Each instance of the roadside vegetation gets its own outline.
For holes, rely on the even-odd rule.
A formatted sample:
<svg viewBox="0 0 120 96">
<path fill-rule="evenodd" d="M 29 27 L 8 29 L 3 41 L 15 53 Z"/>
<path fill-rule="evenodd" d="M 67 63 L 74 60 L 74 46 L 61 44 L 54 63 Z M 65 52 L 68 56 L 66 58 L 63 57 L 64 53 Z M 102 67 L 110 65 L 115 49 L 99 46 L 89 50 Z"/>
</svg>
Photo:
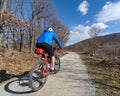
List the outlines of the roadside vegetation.
<svg viewBox="0 0 120 96">
<path fill-rule="evenodd" d="M 54 1 L 50 0 L 0 0 L 0 82 L 1 82 L 14 76 L 17 76 L 22 74 L 27 71 L 31 68 L 32 64 L 35 64 L 39 58 L 39 56 L 35 55 L 34 52 L 36 40 L 41 33 L 48 27 L 51 26 L 54 30 L 54 31 L 57 35 L 62 45 L 64 46 L 68 39 L 70 34 L 69 30 L 57 17 L 56 13 L 57 13 L 54 5 Z M 54 44 L 53 42 L 53 46 L 56 46 L 55 42 Z M 61 56 L 64 54 L 62 53 L 63 54 L 58 54 Z"/>
<path fill-rule="evenodd" d="M 24 74 L 28 72 L 29 72 L 29 71 L 33 65 L 37 63 L 40 59 L 40 55 L 37 55 L 33 53 L 35 52 L 29 53 L 30 52 L 25 50 L 20 52 L 19 52 L 15 50 L 8 50 L 10 51 L 6 51 L 3 53 L 0 52 L 0 83 L 11 78 L 19 76 Z M 57 54 L 59 57 L 60 57 L 66 54 L 66 52 L 64 51 L 60 52 L 62 51 L 58 51 Z"/>
<path fill-rule="evenodd" d="M 111 62 L 112 61 L 107 61 L 99 58 L 88 55 L 82 55 L 84 54 L 80 55 L 87 67 L 89 75 L 90 75 L 93 82 L 93 83 L 97 89 L 98 92 L 103 96 L 120 96 L 120 69 L 119 71 L 120 67 L 120 63 L 119 63 L 115 61 Z"/>
<path fill-rule="evenodd" d="M 92 80 L 96 87 L 99 93 L 103 96 L 120 96 L 120 31 L 119 33 L 111 34 L 104 36 L 100 36 L 101 30 L 95 26 L 93 26 L 95 27 L 91 29 L 93 30 L 90 30 L 89 34 L 91 38 L 86 40 L 84 40 L 75 44 L 71 45 L 65 48 L 68 50 L 73 51 L 79 53 L 80 53 L 81 57 L 86 65 L 88 70 L 89 75 L 90 75 Z"/>
</svg>

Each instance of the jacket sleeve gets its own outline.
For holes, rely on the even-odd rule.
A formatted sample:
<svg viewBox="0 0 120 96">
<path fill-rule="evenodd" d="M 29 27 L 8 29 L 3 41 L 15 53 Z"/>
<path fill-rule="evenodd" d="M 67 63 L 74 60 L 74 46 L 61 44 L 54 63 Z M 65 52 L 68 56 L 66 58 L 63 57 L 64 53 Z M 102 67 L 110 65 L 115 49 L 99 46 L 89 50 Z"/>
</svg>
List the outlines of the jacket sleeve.
<svg viewBox="0 0 120 96">
<path fill-rule="evenodd" d="M 55 33 L 53 37 L 53 38 L 56 42 L 60 49 L 61 47 L 62 49 L 62 46 L 57 36 L 56 35 Z"/>
</svg>

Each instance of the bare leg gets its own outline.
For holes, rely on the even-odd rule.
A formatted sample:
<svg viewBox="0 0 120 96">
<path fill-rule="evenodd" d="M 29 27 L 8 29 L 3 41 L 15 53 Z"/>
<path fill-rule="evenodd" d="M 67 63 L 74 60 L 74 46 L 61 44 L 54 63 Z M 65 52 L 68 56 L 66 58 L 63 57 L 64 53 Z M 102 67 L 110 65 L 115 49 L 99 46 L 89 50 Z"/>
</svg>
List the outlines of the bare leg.
<svg viewBox="0 0 120 96">
<path fill-rule="evenodd" d="M 52 56 L 52 62 L 51 69 L 54 70 L 55 62 L 55 56 Z"/>
</svg>

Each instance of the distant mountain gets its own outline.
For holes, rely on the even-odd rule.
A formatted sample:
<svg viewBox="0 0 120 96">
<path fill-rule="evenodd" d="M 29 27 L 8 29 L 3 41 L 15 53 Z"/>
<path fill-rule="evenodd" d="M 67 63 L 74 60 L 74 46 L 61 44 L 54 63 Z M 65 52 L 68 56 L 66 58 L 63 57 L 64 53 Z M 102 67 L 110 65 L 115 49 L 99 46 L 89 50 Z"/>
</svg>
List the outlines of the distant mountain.
<svg viewBox="0 0 120 96">
<path fill-rule="evenodd" d="M 108 45 L 114 47 L 120 47 L 120 33 L 113 33 L 115 34 L 111 34 L 103 36 L 97 37 L 97 39 L 99 42 L 100 47 L 103 47 Z M 92 46 L 91 43 L 91 39 L 86 39 L 88 40 L 84 40 L 75 44 L 71 45 L 66 47 L 65 49 L 72 51 L 77 51 L 81 50 L 88 49 Z"/>
</svg>

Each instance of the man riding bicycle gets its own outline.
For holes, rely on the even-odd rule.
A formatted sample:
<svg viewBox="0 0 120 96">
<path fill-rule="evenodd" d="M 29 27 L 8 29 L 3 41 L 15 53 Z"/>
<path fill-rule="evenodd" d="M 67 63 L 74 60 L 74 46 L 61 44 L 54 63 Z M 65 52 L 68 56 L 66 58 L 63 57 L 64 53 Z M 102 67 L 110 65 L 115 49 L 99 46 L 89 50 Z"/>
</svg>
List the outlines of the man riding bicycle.
<svg viewBox="0 0 120 96">
<path fill-rule="evenodd" d="M 55 33 L 54 33 L 52 28 L 50 27 L 49 27 L 44 31 L 43 32 L 38 38 L 36 43 L 36 47 L 39 48 L 43 48 L 41 49 L 45 50 L 46 54 L 47 52 L 48 54 L 51 58 L 51 70 L 54 74 L 55 59 L 53 48 L 52 46 L 53 40 L 56 42 L 60 49 L 62 48 L 62 46 L 58 38 Z"/>
</svg>

